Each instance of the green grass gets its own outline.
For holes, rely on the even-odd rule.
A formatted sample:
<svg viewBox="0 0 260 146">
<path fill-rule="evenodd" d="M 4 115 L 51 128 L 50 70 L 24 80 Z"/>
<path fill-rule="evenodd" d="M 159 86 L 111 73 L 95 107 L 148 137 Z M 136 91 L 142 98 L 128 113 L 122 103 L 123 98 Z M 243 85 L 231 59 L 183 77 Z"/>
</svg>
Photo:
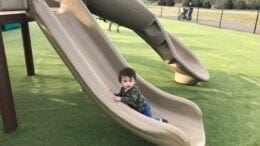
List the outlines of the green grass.
<svg viewBox="0 0 260 146">
<path fill-rule="evenodd" d="M 201 107 L 204 117 L 204 122 L 208 146 L 256 146 L 260 145 L 260 71 L 260 37 L 253 34 L 209 27 L 200 25 L 170 20 L 161 19 L 162 24 L 171 32 L 191 47 L 205 65 L 209 71 L 211 78 L 208 82 L 203 83 L 199 86 L 187 86 L 176 84 L 173 80 L 173 75 L 167 67 L 163 64 L 161 60 L 155 52 L 130 30 L 123 28 L 122 27 L 119 34 L 114 31 L 110 32 L 106 31 L 108 24 L 100 23 L 103 28 L 132 67 L 147 80 L 163 90 L 176 95 L 190 99 L 196 103 Z M 0 131 L 0 146 L 33 145 L 41 146 L 50 145 L 111 145 L 115 146 L 128 145 L 130 146 L 153 145 L 134 135 L 119 125 L 112 119 L 86 95 L 82 91 L 79 85 L 74 79 L 62 62 L 53 50 L 36 25 L 33 22 L 30 26 L 31 32 L 34 57 L 37 75 L 33 77 L 27 77 L 25 71 L 21 41 L 19 30 L 10 31 L 4 33 L 9 69 L 11 78 L 19 125 L 18 130 L 10 135 L 7 135 Z M 0 127 L 2 130 L 2 122 L 0 119 Z"/>
</svg>

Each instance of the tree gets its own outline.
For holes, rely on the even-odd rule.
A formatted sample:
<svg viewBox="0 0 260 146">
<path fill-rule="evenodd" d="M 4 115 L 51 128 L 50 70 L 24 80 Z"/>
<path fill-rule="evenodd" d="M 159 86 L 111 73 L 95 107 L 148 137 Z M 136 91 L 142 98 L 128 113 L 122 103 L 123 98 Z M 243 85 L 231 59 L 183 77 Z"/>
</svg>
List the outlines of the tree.
<svg viewBox="0 0 260 146">
<path fill-rule="evenodd" d="M 203 3 L 202 7 L 205 8 L 211 8 L 211 2 L 208 0 L 204 0 Z"/>
<path fill-rule="evenodd" d="M 227 9 L 233 9 L 233 4 L 232 0 L 226 0 L 224 3 L 224 8 Z"/>
<path fill-rule="evenodd" d="M 213 5 L 215 9 L 216 8 L 226 8 L 230 9 L 234 8 L 241 9 L 247 8 L 248 9 L 260 9 L 260 0 L 209 0 L 212 7 Z M 203 5 L 204 3 L 205 0 L 203 1 Z"/>
<path fill-rule="evenodd" d="M 174 6 L 175 5 L 175 1 L 173 0 L 159 0 L 158 3 L 158 5 L 167 6 Z"/>
<path fill-rule="evenodd" d="M 239 9 L 245 9 L 247 7 L 245 1 L 243 0 L 235 0 L 234 3 L 234 8 Z"/>
<path fill-rule="evenodd" d="M 202 7 L 202 1 L 200 0 L 193 0 L 192 3 L 194 7 Z"/>
<path fill-rule="evenodd" d="M 255 4 L 254 5 L 255 1 L 256 0 L 247 0 L 246 3 L 246 4 L 249 9 L 253 9 Z"/>
<path fill-rule="evenodd" d="M 165 6 L 166 4 L 166 0 L 159 0 L 158 3 L 158 5 Z"/>
<path fill-rule="evenodd" d="M 223 2 L 224 4 L 223 0 L 218 0 L 214 1 L 214 7 L 217 8 L 223 8 L 223 4 L 224 6 Z"/>
<path fill-rule="evenodd" d="M 166 0 L 166 5 L 169 6 L 174 6 L 175 4 L 174 0 Z"/>
<path fill-rule="evenodd" d="M 255 7 L 255 9 L 260 9 L 260 0 L 256 0 Z"/>
<path fill-rule="evenodd" d="M 175 0 L 175 3 L 182 3 L 182 0 Z"/>
<path fill-rule="evenodd" d="M 183 8 L 184 7 L 188 7 L 189 5 L 190 0 L 183 0 L 182 3 Z"/>
<path fill-rule="evenodd" d="M 260 9 L 260 0 L 246 0 L 245 2 L 247 6 L 247 8 L 252 9 Z"/>
</svg>

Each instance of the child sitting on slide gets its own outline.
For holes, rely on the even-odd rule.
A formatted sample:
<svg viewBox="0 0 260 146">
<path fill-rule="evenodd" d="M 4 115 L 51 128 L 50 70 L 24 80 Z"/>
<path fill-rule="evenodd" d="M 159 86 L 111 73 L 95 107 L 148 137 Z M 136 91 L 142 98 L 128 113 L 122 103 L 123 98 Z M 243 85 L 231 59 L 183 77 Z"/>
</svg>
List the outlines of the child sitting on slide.
<svg viewBox="0 0 260 146">
<path fill-rule="evenodd" d="M 119 93 L 114 95 L 113 100 L 116 102 L 122 102 L 126 104 L 134 109 L 139 112 L 149 117 L 152 117 L 152 113 L 150 104 L 148 104 L 146 98 L 142 95 L 141 91 L 136 84 L 136 74 L 134 70 L 130 68 L 124 68 L 119 74 L 119 82 L 120 82 L 122 86 L 120 91 Z M 155 118 L 158 120 L 163 122 L 168 123 L 168 121 L 164 119 L 160 118 Z"/>
</svg>

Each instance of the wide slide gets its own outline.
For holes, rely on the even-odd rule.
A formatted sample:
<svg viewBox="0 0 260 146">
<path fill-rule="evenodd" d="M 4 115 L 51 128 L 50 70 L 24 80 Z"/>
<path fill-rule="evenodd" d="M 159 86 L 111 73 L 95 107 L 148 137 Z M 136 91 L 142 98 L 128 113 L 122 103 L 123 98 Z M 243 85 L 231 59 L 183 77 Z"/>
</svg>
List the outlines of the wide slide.
<svg viewBox="0 0 260 146">
<path fill-rule="evenodd" d="M 112 100 L 113 94 L 109 91 L 108 87 L 112 88 L 116 93 L 120 89 L 120 85 L 117 80 L 118 72 L 125 67 L 129 66 L 125 60 L 118 52 L 114 46 L 98 25 L 88 9 L 81 0 L 62 0 L 61 6 L 56 12 L 52 12 L 46 3 L 42 0 L 29 0 L 28 5 L 30 16 L 34 18 L 61 58 L 84 89 L 90 94 L 94 101 L 98 104 L 113 118 L 126 128 L 143 138 L 157 145 L 172 146 L 205 146 L 205 136 L 201 111 L 196 104 L 186 99 L 169 94 L 155 87 L 138 76 L 138 85 L 141 89 L 144 95 L 151 103 L 155 117 L 159 115 L 167 119 L 169 123 L 163 123 L 151 118 L 145 116 L 133 110 L 123 103 L 117 103 Z"/>
</svg>

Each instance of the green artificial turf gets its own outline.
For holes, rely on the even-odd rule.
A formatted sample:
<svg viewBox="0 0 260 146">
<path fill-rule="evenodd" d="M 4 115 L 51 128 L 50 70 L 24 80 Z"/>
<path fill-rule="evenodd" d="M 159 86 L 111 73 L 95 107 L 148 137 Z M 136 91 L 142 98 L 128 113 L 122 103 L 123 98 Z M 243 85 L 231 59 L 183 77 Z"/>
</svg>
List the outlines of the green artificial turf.
<svg viewBox="0 0 260 146">
<path fill-rule="evenodd" d="M 150 82 L 161 89 L 172 94 L 190 99 L 199 105 L 202 110 L 204 117 L 204 122 L 208 146 L 260 146 L 260 96 L 260 49 L 260 39 L 259 35 L 209 27 L 195 24 L 163 19 L 161 19 L 162 24 L 169 31 L 174 34 L 192 48 L 194 52 L 201 60 L 209 71 L 211 78 L 208 82 L 203 83 L 198 86 L 186 86 L 175 83 L 173 79 L 173 75 L 153 50 L 131 31 L 125 28 L 120 28 L 120 33 L 117 34 L 114 27 L 112 33 L 107 31 L 108 24 L 99 22 L 104 30 L 115 44 L 120 52 L 137 72 Z M 46 146 L 53 145 L 57 146 L 86 145 L 136 146 L 151 145 L 150 143 L 136 136 L 119 125 L 112 119 L 82 91 L 79 85 L 54 51 L 35 23 L 31 23 L 30 27 L 31 32 L 35 66 L 37 75 L 33 77 L 27 77 L 24 64 L 22 44 L 20 34 L 20 30 L 14 30 L 3 33 L 5 42 L 8 62 L 16 108 L 19 127 L 16 132 L 7 135 L 0 131 L 0 146 Z M 0 119 L 0 128 L 2 129 L 2 122 Z"/>
</svg>

